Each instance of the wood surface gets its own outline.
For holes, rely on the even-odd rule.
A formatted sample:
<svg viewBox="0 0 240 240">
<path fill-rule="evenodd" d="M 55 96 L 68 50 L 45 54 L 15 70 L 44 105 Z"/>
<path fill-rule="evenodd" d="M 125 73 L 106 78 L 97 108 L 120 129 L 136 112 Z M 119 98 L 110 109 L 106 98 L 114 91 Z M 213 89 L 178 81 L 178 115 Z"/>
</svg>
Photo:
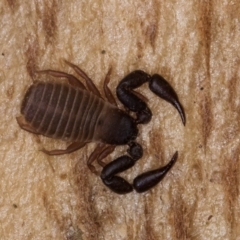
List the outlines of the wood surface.
<svg viewBox="0 0 240 240">
<path fill-rule="evenodd" d="M 44 0 L 24 1 L 2 0 L 0 4 L 0 112 L 1 116 L 0 133 L 0 240 L 31 240 L 49 239 L 86 240 L 149 240 L 162 239 L 166 240 L 183 239 L 240 240 L 240 234 L 240 161 L 239 157 L 240 149 L 239 135 L 240 101 L 239 95 L 240 89 L 240 2 L 236 0 L 228 1 L 176 1 L 172 0 L 112 1 L 91 0 L 55 1 Z M 117 195 L 106 188 L 98 177 L 91 173 L 87 167 L 86 161 L 97 144 L 92 143 L 72 154 L 59 156 L 48 156 L 40 151 L 43 146 L 48 149 L 67 147 L 66 143 L 31 134 L 19 128 L 15 118 L 20 115 L 20 106 L 25 92 L 34 79 L 49 80 L 48 76 L 37 74 L 38 70 L 51 69 L 74 73 L 64 62 L 65 59 L 81 67 L 94 81 L 98 88 L 102 91 L 103 82 L 107 72 L 112 67 L 110 86 L 114 93 L 118 82 L 127 74 L 136 69 L 141 69 L 151 74 L 158 73 L 165 77 L 175 89 L 186 112 L 187 123 L 184 127 L 176 110 L 168 103 L 160 99 L 149 90 L 147 84 L 138 89 L 148 100 L 148 104 L 154 114 L 150 124 L 138 126 L 140 131 L 137 140 L 143 146 L 144 156 L 134 167 L 121 175 L 131 182 L 139 173 L 166 164 L 177 149 L 179 153 L 178 161 L 163 181 L 150 191 L 140 194 L 135 192 L 125 195 Z M 126 147 L 118 147 L 106 160 L 106 163 L 126 152 Z"/>
</svg>

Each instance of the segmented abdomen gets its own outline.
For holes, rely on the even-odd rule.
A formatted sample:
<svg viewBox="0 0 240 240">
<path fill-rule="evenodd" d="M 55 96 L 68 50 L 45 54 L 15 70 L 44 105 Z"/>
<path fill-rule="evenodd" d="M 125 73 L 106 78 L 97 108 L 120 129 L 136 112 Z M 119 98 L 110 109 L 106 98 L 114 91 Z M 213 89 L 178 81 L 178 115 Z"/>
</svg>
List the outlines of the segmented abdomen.
<svg viewBox="0 0 240 240">
<path fill-rule="evenodd" d="M 49 82 L 38 82 L 32 85 L 28 90 L 22 103 L 21 112 L 25 118 L 26 122 L 39 133 L 45 136 L 75 142 L 88 142 L 93 140 L 95 127 L 99 116 L 104 106 L 104 101 L 92 94 L 84 90 L 75 88 L 68 84 Z"/>
</svg>

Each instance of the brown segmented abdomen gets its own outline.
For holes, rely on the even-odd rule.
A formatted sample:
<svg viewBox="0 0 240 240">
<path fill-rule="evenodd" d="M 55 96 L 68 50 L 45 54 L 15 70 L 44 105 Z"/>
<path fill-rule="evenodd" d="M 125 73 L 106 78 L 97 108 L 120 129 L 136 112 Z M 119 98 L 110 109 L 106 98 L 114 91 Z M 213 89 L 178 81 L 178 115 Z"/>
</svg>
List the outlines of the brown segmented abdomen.
<svg viewBox="0 0 240 240">
<path fill-rule="evenodd" d="M 108 103 L 106 103 L 101 99 L 93 94 L 81 89 L 76 88 L 68 84 L 65 84 L 53 82 L 37 82 L 29 88 L 24 98 L 21 109 L 21 113 L 24 117 L 26 122 L 40 134 L 48 137 L 76 142 L 88 142 L 98 140 L 94 138 L 95 129 L 100 115 Z"/>
</svg>

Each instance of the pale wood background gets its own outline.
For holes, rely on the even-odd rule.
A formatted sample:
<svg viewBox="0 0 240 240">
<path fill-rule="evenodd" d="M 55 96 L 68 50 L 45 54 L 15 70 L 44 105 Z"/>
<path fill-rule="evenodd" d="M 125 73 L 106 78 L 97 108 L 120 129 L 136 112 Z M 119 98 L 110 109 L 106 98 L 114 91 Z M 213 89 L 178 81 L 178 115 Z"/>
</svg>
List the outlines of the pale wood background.
<svg viewBox="0 0 240 240">
<path fill-rule="evenodd" d="M 52 1 L 46 0 L 24 1 L 2 0 L 0 6 L 0 110 L 1 117 L 0 134 L 0 240 L 13 239 L 60 239 L 74 240 L 79 239 L 131 239 L 135 240 L 176 239 L 203 239 L 232 240 L 240 239 L 240 202 L 239 197 L 240 179 L 239 144 L 240 90 L 240 2 L 236 0 L 228 1 L 146 0 L 138 1 L 107 1 L 95 0 Z M 130 181 L 140 172 L 166 164 L 176 149 L 179 151 L 179 158 L 173 169 L 159 185 L 147 193 L 141 194 L 131 193 L 122 197 L 107 190 L 99 178 L 91 173 L 85 164 L 96 144 L 90 144 L 82 150 L 66 156 L 47 156 L 39 150 L 43 145 L 47 148 L 64 147 L 65 143 L 51 140 L 28 133 L 20 129 L 14 118 L 19 115 L 21 101 L 26 90 L 32 81 L 40 77 L 35 71 L 49 68 L 73 73 L 71 69 L 63 63 L 63 58 L 73 62 L 86 71 L 100 89 L 109 67 L 113 67 L 110 87 L 114 90 L 121 78 L 132 70 L 141 69 L 150 73 L 160 73 L 170 82 L 177 92 L 186 112 L 187 124 L 183 128 L 178 114 L 172 106 L 156 97 L 145 85 L 138 90 L 148 98 L 148 103 L 153 113 L 152 121 L 148 124 L 140 127 L 140 134 L 137 140 L 143 145 L 144 155 L 137 165 L 123 174 Z M 126 148 L 119 146 L 107 161 L 124 153 Z"/>
</svg>

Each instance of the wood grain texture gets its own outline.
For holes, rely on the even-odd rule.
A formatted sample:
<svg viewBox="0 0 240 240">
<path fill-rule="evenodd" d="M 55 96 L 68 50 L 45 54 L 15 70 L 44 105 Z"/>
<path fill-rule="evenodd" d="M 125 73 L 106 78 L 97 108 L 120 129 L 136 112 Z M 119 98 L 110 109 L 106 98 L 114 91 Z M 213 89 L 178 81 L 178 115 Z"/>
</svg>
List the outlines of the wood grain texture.
<svg viewBox="0 0 240 240">
<path fill-rule="evenodd" d="M 240 1 L 172 1 L 155 0 L 145 1 L 107 1 L 95 0 L 66 2 L 41 0 L 35 1 L 5 1 L 0 2 L 0 110 L 1 116 L 0 137 L 0 239 L 66 239 L 70 240 L 83 239 L 131 239 L 135 240 L 176 239 L 204 239 L 231 240 L 240 239 L 240 178 L 240 143 L 239 139 L 240 123 L 240 101 L 238 95 L 240 91 L 240 16 Z M 137 141 L 144 147 L 144 156 L 134 167 L 122 174 L 130 181 L 142 171 L 158 167 L 168 162 L 174 152 L 178 150 L 179 158 L 172 170 L 160 184 L 149 192 L 142 194 L 132 193 L 122 196 L 110 192 L 102 183 L 99 177 L 92 174 L 86 166 L 86 160 L 96 146 L 92 143 L 77 152 L 64 156 L 47 156 L 39 150 L 43 146 L 50 149 L 66 147 L 65 143 L 28 133 L 20 129 L 15 119 L 20 113 L 20 105 L 25 92 L 33 80 L 43 80 L 44 76 L 37 74 L 36 70 L 51 69 L 72 73 L 74 72 L 64 63 L 64 59 L 77 64 L 91 77 L 102 92 L 103 81 L 110 67 L 112 68 L 110 88 L 115 89 L 119 80 L 132 70 L 141 69 L 151 74 L 158 73 L 168 80 L 175 89 L 185 110 L 187 121 L 184 128 L 175 109 L 167 103 L 157 98 L 144 84 L 138 91 L 148 98 L 148 104 L 154 114 L 150 123 L 139 127 L 140 133 Z M 106 161 L 125 153 L 126 147 L 118 147 Z"/>
</svg>

